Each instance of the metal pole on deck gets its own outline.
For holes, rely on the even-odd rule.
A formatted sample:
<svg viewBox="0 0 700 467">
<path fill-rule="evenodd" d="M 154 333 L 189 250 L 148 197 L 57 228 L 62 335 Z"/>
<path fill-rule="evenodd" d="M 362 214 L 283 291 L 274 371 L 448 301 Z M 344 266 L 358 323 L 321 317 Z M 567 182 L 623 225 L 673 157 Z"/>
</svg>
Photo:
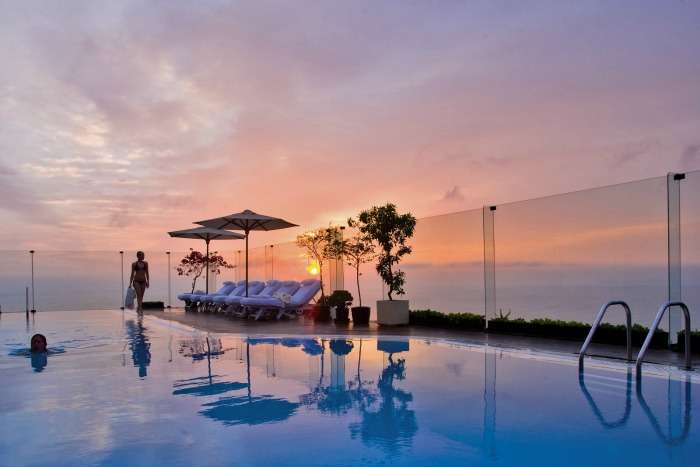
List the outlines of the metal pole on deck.
<svg viewBox="0 0 700 467">
<path fill-rule="evenodd" d="M 270 245 L 271 265 L 271 275 L 270 279 L 273 280 L 274 280 L 274 249 L 273 251 L 274 245 Z"/>
<path fill-rule="evenodd" d="M 168 279 L 168 301 L 167 308 L 170 309 L 171 307 L 171 253 L 170 251 L 166 251 L 167 259 L 167 263 L 168 271 L 167 275 Z"/>
<path fill-rule="evenodd" d="M 125 309 L 124 305 L 125 297 L 125 291 L 124 270 L 124 251 L 119 251 L 121 262 L 121 299 L 120 303 L 121 303 L 120 309 L 123 310 Z"/>
<path fill-rule="evenodd" d="M 35 303 L 35 291 L 34 268 L 34 255 L 35 251 L 34 250 L 30 250 L 31 262 L 31 286 L 32 302 L 31 312 L 34 313 L 36 312 Z"/>
</svg>

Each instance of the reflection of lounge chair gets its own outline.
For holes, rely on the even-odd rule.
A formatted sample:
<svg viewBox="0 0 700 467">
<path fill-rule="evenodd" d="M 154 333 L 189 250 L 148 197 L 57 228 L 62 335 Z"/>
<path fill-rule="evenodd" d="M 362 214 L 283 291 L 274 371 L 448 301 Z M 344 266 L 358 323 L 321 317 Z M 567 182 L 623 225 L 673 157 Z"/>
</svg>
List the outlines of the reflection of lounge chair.
<svg viewBox="0 0 700 467">
<path fill-rule="evenodd" d="M 246 298 L 243 293 L 240 295 L 227 297 L 225 300 L 226 312 L 230 312 L 237 317 L 243 318 L 247 316 L 247 309 L 241 306 L 241 299 Z M 274 293 L 278 291 L 282 284 L 282 282 L 277 280 L 271 280 L 259 288 L 249 290 L 249 297 L 271 297 Z"/>
<path fill-rule="evenodd" d="M 301 314 L 303 307 L 309 303 L 321 289 L 320 281 L 315 279 L 308 279 L 301 282 L 301 286 L 291 292 L 285 289 L 284 285 L 280 288 L 279 292 L 291 295 L 290 301 L 286 303 L 281 298 L 275 297 L 246 298 L 241 301 L 241 305 L 251 310 L 251 314 L 256 320 L 260 320 L 274 313 L 276 318 L 280 319 L 285 316 L 290 318 L 297 317 Z"/>
<path fill-rule="evenodd" d="M 184 293 L 177 296 L 178 299 L 184 301 L 187 308 L 190 308 L 200 302 L 203 297 L 211 295 L 217 295 L 228 294 L 232 289 L 236 287 L 236 283 L 229 281 L 225 281 L 220 289 L 216 292 L 212 294 L 207 294 L 203 292 Z"/>
</svg>

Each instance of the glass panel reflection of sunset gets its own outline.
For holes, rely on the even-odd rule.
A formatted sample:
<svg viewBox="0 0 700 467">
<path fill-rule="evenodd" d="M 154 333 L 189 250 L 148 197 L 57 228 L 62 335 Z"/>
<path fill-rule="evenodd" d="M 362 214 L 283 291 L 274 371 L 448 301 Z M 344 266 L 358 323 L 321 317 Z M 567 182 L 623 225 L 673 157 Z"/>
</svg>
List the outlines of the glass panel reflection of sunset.
<svg viewBox="0 0 700 467">
<path fill-rule="evenodd" d="M 624 367 L 587 368 L 582 380 L 574 361 L 544 359 L 491 347 L 469 347 L 432 340 L 384 338 L 252 337 L 200 333 L 148 316 L 139 319 L 134 312 L 107 311 L 103 313 L 73 312 L 38 314 L 26 322 L 23 315 L 3 316 L 0 322 L 0 363 L 3 373 L 0 437 L 0 459 L 12 458 L 15 465 L 29 465 L 51 453 L 60 465 L 145 465 L 156 461 L 163 465 L 279 465 L 293 459 L 295 465 L 355 465 L 360 458 L 363 465 L 604 465 L 690 465 L 698 456 L 700 429 L 691 405 L 700 388 L 691 375 L 642 378 L 642 391 L 632 392 Z M 44 359 L 29 358 L 24 344 L 35 331 L 47 334 L 51 351 Z M 611 426 L 604 421 L 619 416 L 621 421 Z M 623 405 L 631 405 L 631 416 L 625 416 Z"/>
<path fill-rule="evenodd" d="M 682 269 L 682 296 L 693 314 L 694 320 L 690 322 L 695 330 L 700 330 L 700 196 L 700 171 L 693 171 L 686 174 L 686 179 L 681 182 L 681 247 Z"/>
<path fill-rule="evenodd" d="M 627 301 L 631 307 L 634 321 L 649 326 L 657 309 L 667 298 L 667 228 L 666 177 L 652 179 L 521 202 L 499 205 L 495 213 L 497 308 L 504 314 L 510 312 L 512 317 L 536 318 L 544 317 L 591 322 L 600 306 L 609 300 L 620 299 Z M 608 320 L 623 323 L 623 315 L 610 312 Z"/>
</svg>

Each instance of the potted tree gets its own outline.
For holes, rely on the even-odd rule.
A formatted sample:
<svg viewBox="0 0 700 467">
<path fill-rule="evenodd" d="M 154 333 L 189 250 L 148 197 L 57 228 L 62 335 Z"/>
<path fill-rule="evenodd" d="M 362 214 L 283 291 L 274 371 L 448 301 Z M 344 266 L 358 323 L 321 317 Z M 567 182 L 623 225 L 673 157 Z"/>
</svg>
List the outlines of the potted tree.
<svg viewBox="0 0 700 467">
<path fill-rule="evenodd" d="M 346 264 L 355 270 L 356 286 L 357 290 L 358 306 L 351 308 L 353 324 L 358 325 L 368 325 L 370 317 L 370 307 L 363 306 L 360 282 L 360 278 L 361 274 L 360 269 L 361 265 L 372 261 L 375 257 L 374 248 L 374 244 L 366 239 L 360 232 L 349 239 L 335 243 L 335 248 L 340 250 L 342 258 L 345 260 Z M 348 223 L 349 226 L 354 225 L 355 221 L 349 218 Z"/>
<path fill-rule="evenodd" d="M 191 292 L 194 293 L 197 281 L 205 271 L 208 264 L 210 273 L 215 274 L 220 274 L 222 269 L 230 269 L 234 267 L 225 260 L 223 256 L 219 255 L 216 251 L 209 253 L 209 257 L 200 252 L 190 248 L 190 252 L 183 257 L 176 268 L 178 276 L 192 277 Z"/>
<path fill-rule="evenodd" d="M 321 295 L 314 308 L 313 316 L 316 321 L 326 321 L 330 320 L 330 307 L 327 302 L 327 298 L 325 291 L 323 277 L 323 266 L 328 258 L 335 257 L 336 251 L 331 246 L 337 237 L 337 228 L 323 228 L 309 231 L 297 236 L 296 242 L 298 246 L 306 251 L 307 256 L 317 264 L 317 271 L 321 285 Z"/>
<path fill-rule="evenodd" d="M 412 252 L 412 248 L 406 244 L 407 240 L 412 237 L 415 229 L 416 219 L 411 213 L 399 214 L 394 204 L 388 204 L 378 207 L 373 207 L 360 213 L 357 220 L 351 220 L 350 226 L 357 228 L 365 241 L 374 242 L 378 247 L 379 251 L 377 261 L 376 270 L 388 288 L 388 300 L 381 300 L 377 302 L 377 322 L 381 325 L 397 325 L 409 323 L 409 307 L 408 300 L 394 300 L 393 295 L 404 295 L 405 273 L 398 269 L 398 265 L 403 257 Z"/>
<path fill-rule="evenodd" d="M 352 295 L 347 290 L 335 290 L 328 298 L 327 302 L 330 308 L 335 308 L 335 322 L 341 324 L 345 324 L 349 322 L 349 307 L 352 303 L 353 299 Z"/>
</svg>

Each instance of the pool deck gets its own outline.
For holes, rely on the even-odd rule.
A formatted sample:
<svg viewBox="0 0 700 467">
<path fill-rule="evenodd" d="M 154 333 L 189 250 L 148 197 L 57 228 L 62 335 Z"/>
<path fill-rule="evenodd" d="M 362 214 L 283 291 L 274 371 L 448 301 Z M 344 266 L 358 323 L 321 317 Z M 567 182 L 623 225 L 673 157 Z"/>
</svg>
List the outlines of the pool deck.
<svg viewBox="0 0 700 467">
<path fill-rule="evenodd" d="M 469 344 L 482 345 L 486 344 L 503 348 L 562 354 L 570 356 L 577 355 L 582 342 L 564 340 L 493 334 L 478 332 L 441 329 L 418 326 L 401 326 L 393 327 L 379 326 L 373 322 L 368 326 L 355 327 L 351 324 L 343 326 L 332 323 L 316 323 L 308 319 L 276 321 L 259 321 L 235 319 L 229 316 L 203 313 L 186 313 L 183 309 L 175 308 L 165 311 L 145 311 L 146 315 L 179 323 L 203 331 L 217 333 L 279 335 L 360 336 L 402 336 L 414 338 L 448 339 Z M 644 362 L 674 365 L 679 366 L 683 364 L 683 354 L 664 350 L 650 349 Z M 620 360 L 625 360 L 625 346 L 592 344 L 587 354 L 594 357 L 605 356 Z M 693 370 L 700 370 L 700 356 L 696 352 L 693 356 Z M 635 358 L 639 349 L 635 348 L 632 353 Z"/>
</svg>

